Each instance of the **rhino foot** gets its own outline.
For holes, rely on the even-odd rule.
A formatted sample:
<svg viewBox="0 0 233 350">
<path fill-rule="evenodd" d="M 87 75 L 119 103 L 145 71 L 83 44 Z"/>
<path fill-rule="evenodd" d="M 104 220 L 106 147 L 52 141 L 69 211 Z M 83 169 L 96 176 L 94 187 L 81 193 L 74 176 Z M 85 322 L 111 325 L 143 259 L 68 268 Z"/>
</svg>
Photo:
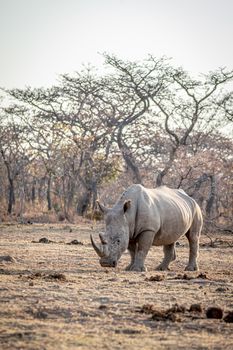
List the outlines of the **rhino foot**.
<svg viewBox="0 0 233 350">
<path fill-rule="evenodd" d="M 187 265 L 185 269 L 185 271 L 198 271 L 198 265 L 196 264 L 189 264 L 191 265 Z"/>
<path fill-rule="evenodd" d="M 133 265 L 131 264 L 129 264 L 125 269 L 125 271 L 131 271 L 131 269 Z"/>
<path fill-rule="evenodd" d="M 133 265 L 129 265 L 126 269 L 128 271 L 144 272 L 148 270 L 145 268 L 147 267 L 143 266 L 132 264 Z"/>
<path fill-rule="evenodd" d="M 157 271 L 163 271 L 170 270 L 168 266 L 167 265 L 159 264 L 156 268 Z"/>
</svg>

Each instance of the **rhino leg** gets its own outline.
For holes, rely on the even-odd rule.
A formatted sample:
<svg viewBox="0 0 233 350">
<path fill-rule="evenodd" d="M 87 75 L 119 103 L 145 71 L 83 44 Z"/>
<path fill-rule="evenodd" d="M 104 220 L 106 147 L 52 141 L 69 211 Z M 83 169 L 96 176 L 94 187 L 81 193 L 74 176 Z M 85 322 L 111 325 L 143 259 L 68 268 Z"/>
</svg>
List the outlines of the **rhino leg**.
<svg viewBox="0 0 233 350">
<path fill-rule="evenodd" d="M 146 231 L 141 234 L 140 235 L 135 245 L 134 254 L 131 255 L 131 259 L 133 255 L 133 260 L 129 266 L 129 270 L 132 271 L 146 271 L 146 267 L 144 266 L 144 262 L 149 250 L 152 245 L 154 239 L 155 233 L 151 231 Z"/>
<path fill-rule="evenodd" d="M 169 264 L 176 259 L 175 243 L 171 243 L 173 244 L 165 245 L 163 246 L 164 256 L 164 258 L 162 262 L 157 266 L 156 270 L 162 271 L 170 269 L 169 268 Z"/>
<path fill-rule="evenodd" d="M 192 225 L 189 230 L 186 234 L 187 239 L 188 237 L 189 245 L 189 260 L 188 264 L 185 269 L 185 270 L 189 271 L 193 271 L 198 270 L 198 264 L 197 262 L 199 250 L 199 240 L 202 227 L 203 221 L 200 210 L 196 212 Z"/>
<path fill-rule="evenodd" d="M 137 247 L 135 246 L 137 246 L 136 242 L 130 242 L 128 248 L 128 250 L 130 254 L 131 260 L 130 264 L 126 267 L 126 271 L 131 271 L 131 269 L 134 263 L 135 256 L 135 252 Z"/>
<path fill-rule="evenodd" d="M 188 238 L 189 244 L 189 260 L 188 264 L 185 269 L 187 271 L 197 271 L 198 269 L 198 265 L 197 261 L 199 248 L 199 237 L 195 234 L 193 234 L 191 230 L 186 233 L 186 237 Z"/>
</svg>

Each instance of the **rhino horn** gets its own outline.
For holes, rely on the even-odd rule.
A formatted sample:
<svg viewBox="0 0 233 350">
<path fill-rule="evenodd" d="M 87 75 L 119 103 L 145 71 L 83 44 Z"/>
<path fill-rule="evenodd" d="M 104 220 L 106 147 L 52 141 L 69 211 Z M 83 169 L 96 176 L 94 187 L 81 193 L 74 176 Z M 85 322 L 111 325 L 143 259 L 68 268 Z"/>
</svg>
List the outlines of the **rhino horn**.
<svg viewBox="0 0 233 350">
<path fill-rule="evenodd" d="M 107 243 L 106 239 L 104 238 L 103 234 L 100 233 L 99 235 L 101 243 L 103 244 L 101 245 L 106 245 Z"/>
<path fill-rule="evenodd" d="M 91 242 L 94 249 L 99 256 L 99 257 L 103 257 L 105 255 L 103 251 L 103 249 L 99 248 L 94 241 L 92 235 L 90 235 Z"/>
</svg>

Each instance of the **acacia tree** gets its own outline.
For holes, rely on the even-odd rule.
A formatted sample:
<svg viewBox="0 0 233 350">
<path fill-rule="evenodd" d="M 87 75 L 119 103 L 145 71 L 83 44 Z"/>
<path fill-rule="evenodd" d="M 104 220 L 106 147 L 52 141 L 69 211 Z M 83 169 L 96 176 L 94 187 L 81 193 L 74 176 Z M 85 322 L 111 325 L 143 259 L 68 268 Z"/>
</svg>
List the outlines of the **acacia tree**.
<svg viewBox="0 0 233 350">
<path fill-rule="evenodd" d="M 144 119 L 149 110 L 151 97 L 159 96 L 165 88 L 167 84 L 167 74 L 170 69 L 165 59 L 156 59 L 150 55 L 147 60 L 143 62 L 136 62 L 124 61 L 112 55 L 105 54 L 105 64 L 113 68 L 113 72 L 108 78 L 105 84 L 108 93 L 105 98 L 105 103 L 109 108 L 111 115 L 107 115 L 107 125 L 113 128 L 113 137 L 120 151 L 128 169 L 130 170 L 134 182 L 141 183 L 142 179 L 137 161 L 134 155 L 133 148 L 131 147 L 132 143 L 129 137 L 130 129 L 134 124 Z"/>
<path fill-rule="evenodd" d="M 225 114 L 227 120 L 231 122 L 233 122 L 233 92 L 228 92 L 224 97 L 219 99 L 217 102 L 219 106 L 223 111 Z"/>
<path fill-rule="evenodd" d="M 8 91 L 8 93 L 19 101 L 24 103 L 30 107 L 30 116 L 24 119 L 24 123 L 30 127 L 32 137 L 31 144 L 43 158 L 46 169 L 48 180 L 48 188 L 47 192 L 48 208 L 51 208 L 50 192 L 51 182 L 54 167 L 52 162 L 57 163 L 55 155 L 59 147 L 64 150 L 70 147 L 74 147 L 78 154 L 77 159 L 73 168 L 73 180 L 82 184 L 82 193 L 79 197 L 77 207 L 80 214 L 85 212 L 92 199 L 93 204 L 97 195 L 98 186 L 114 169 L 114 157 L 109 158 L 109 154 L 111 145 L 111 134 L 110 127 L 106 128 L 103 122 L 103 116 L 106 112 L 103 96 L 103 79 L 97 77 L 88 69 L 73 76 L 66 75 L 62 75 L 60 81 L 60 85 L 51 89 L 33 89 L 19 90 L 19 89 Z M 72 185 L 70 189 L 75 187 Z"/>
<path fill-rule="evenodd" d="M 21 195 L 21 206 L 23 205 L 24 195 L 24 180 L 25 176 L 24 171 L 25 167 L 29 164 L 31 160 L 27 155 L 25 151 L 25 127 L 23 126 L 14 119 L 15 108 L 10 108 L 3 111 L 0 121 L 0 156 L 4 165 L 5 166 L 8 184 L 7 197 L 7 213 L 12 214 L 14 203 L 15 205 L 15 199 L 16 181 L 21 183 L 20 189 Z"/>
<path fill-rule="evenodd" d="M 156 119 L 162 118 L 163 122 L 163 127 L 170 139 L 168 158 L 163 168 L 159 173 L 157 177 L 156 184 L 161 185 L 165 176 L 171 167 L 175 159 L 179 148 L 192 144 L 194 154 L 198 147 L 198 140 L 197 136 L 199 132 L 204 132 L 207 136 L 216 129 L 226 113 L 221 109 L 224 102 L 224 95 L 222 92 L 222 103 L 219 102 L 219 96 L 222 86 L 233 79 L 233 71 L 229 72 L 221 69 L 206 76 L 201 80 L 194 80 L 182 69 L 175 70 L 170 72 L 170 84 L 166 90 L 164 90 L 164 95 L 159 98 L 150 96 L 156 108 L 154 114 Z M 218 96 L 218 101 L 216 100 Z"/>
<path fill-rule="evenodd" d="M 81 184 L 83 189 L 77 205 L 77 210 L 79 214 L 84 214 L 92 201 L 92 208 L 94 208 L 98 190 L 98 188 L 111 174 L 115 172 L 116 162 L 116 158 L 112 155 L 109 157 L 112 143 L 112 127 L 106 122 L 108 114 L 108 108 L 105 97 L 105 80 L 93 74 L 88 68 L 86 72 L 78 73 L 74 76 L 63 75 L 61 86 L 63 97 L 69 107 L 69 111 L 65 120 L 68 126 L 70 135 L 70 139 L 73 143 L 79 154 L 79 162 L 74 169 L 76 176 Z"/>
</svg>

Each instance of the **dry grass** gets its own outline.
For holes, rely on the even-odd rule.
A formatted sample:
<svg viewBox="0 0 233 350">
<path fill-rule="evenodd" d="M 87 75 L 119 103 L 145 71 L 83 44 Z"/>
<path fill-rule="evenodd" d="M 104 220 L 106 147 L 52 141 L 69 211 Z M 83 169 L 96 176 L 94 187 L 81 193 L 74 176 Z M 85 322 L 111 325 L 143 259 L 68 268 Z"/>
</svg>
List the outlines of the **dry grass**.
<svg viewBox="0 0 233 350">
<path fill-rule="evenodd" d="M 91 228 L 92 223 L 84 223 L 77 225 L 60 224 L 56 225 L 37 224 L 29 225 L 0 225 L 0 234 L 1 256 L 9 256 L 14 259 L 1 259 L 0 268 L 0 349 L 32 349 L 36 350 L 49 349 L 184 349 L 233 349 L 233 324 L 220 319 L 207 319 L 205 312 L 211 305 L 217 305 L 223 310 L 224 315 L 233 310 L 233 266 L 232 249 L 228 243 L 233 243 L 230 235 L 221 235 L 221 244 L 214 248 L 208 246 L 209 239 L 203 235 L 200 253 L 200 272 L 184 274 L 183 270 L 187 260 L 188 250 L 186 239 L 182 239 L 177 249 L 178 260 L 171 266 L 171 272 L 159 273 L 153 270 L 162 258 L 162 248 L 152 248 L 147 259 L 148 272 L 144 273 L 124 272 L 129 259 L 128 254 L 124 254 L 117 269 L 104 269 L 99 266 L 98 259 L 89 242 L 89 234 L 101 230 L 101 224 Z M 44 237 L 54 243 L 31 243 Z M 190 305 L 200 303 L 200 308 L 190 312 Z M 77 240 L 83 244 L 68 245 L 73 240 Z M 173 312 L 174 316 L 166 316 Z"/>
</svg>

